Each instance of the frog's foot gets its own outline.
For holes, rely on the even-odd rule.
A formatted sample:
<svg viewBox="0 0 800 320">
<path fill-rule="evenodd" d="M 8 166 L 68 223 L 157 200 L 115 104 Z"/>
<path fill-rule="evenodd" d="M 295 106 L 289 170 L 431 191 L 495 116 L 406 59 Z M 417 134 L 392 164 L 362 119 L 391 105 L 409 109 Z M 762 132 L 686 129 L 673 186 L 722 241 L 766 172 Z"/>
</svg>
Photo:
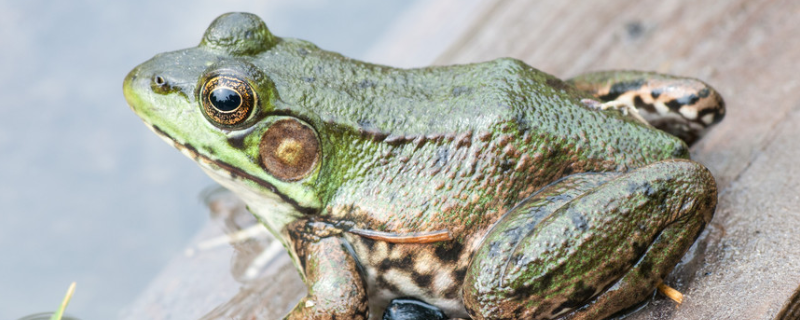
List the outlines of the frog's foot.
<svg viewBox="0 0 800 320">
<path fill-rule="evenodd" d="M 708 128 L 717 123 L 724 117 L 725 111 L 724 101 L 714 89 L 700 80 L 647 72 L 631 71 L 610 71 L 583 74 L 568 81 L 579 89 L 592 95 L 601 101 L 601 105 L 608 104 L 614 108 L 623 105 L 638 110 L 642 118 L 655 127 L 681 138 L 690 145 L 704 134 Z"/>
<path fill-rule="evenodd" d="M 712 217 L 716 201 L 716 187 L 713 177 L 702 165 L 688 160 L 666 160 L 624 173 L 585 173 L 568 176 L 539 191 L 510 211 L 494 226 L 473 258 L 464 280 L 463 299 L 468 312 L 476 319 L 551 319 L 563 316 L 574 319 L 603 319 L 644 300 L 672 269 Z"/>
</svg>

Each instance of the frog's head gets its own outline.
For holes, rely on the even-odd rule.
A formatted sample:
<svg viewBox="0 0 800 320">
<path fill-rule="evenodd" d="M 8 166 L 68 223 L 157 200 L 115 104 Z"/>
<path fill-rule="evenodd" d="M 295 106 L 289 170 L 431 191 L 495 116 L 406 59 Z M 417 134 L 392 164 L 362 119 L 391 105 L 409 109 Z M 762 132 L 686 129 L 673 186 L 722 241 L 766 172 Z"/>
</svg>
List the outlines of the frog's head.
<svg viewBox="0 0 800 320">
<path fill-rule="evenodd" d="M 252 63 L 254 56 L 269 54 L 269 49 L 283 41 L 271 34 L 264 23 L 255 14 L 231 13 L 219 17 L 211 24 L 198 47 L 158 55 L 130 71 L 124 82 L 124 94 L 130 106 L 154 132 L 200 165 L 211 177 L 238 194 L 274 233 L 298 216 L 317 211 L 321 205 L 313 187 L 318 176 L 322 155 L 320 143 L 315 129 L 305 121 L 277 112 L 274 82 Z"/>
</svg>

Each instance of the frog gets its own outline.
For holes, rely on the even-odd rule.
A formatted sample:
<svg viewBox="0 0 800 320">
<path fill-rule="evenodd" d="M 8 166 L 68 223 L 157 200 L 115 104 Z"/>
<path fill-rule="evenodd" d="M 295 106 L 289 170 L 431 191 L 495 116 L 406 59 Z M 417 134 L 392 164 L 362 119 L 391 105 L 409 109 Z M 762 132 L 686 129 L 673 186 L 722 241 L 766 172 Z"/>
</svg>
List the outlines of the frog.
<svg viewBox="0 0 800 320">
<path fill-rule="evenodd" d="M 613 316 L 649 299 L 711 220 L 718 200 L 715 178 L 705 166 L 690 159 L 689 145 L 725 115 L 724 103 L 719 93 L 701 80 L 640 71 L 592 72 L 564 81 L 510 57 L 469 64 L 402 69 L 354 60 L 303 40 L 274 36 L 257 14 L 231 12 L 215 18 L 196 47 L 159 54 L 134 68 L 124 79 L 123 92 L 129 106 L 155 134 L 195 162 L 210 177 L 239 196 L 260 223 L 282 243 L 309 292 L 283 319 L 379 319 L 388 305 L 400 298 L 439 311 L 446 317 L 468 319 L 600 319 Z"/>
</svg>

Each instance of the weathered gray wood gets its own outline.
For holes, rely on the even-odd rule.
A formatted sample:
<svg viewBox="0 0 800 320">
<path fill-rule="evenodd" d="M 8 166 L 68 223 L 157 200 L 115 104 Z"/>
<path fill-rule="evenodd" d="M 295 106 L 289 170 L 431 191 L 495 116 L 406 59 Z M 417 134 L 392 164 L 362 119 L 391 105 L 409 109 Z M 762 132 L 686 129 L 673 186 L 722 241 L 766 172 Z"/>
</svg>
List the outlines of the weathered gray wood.
<svg viewBox="0 0 800 320">
<path fill-rule="evenodd" d="M 279 319 L 307 292 L 288 255 L 282 250 L 252 278 L 246 275 L 247 268 L 252 266 L 254 261 L 272 242 L 271 237 L 260 236 L 230 245 L 223 243 L 209 247 L 208 240 L 217 240 L 257 224 L 255 220 L 245 208 L 243 203 L 229 192 L 218 192 L 207 197 L 212 219 L 194 239 L 184 255 L 175 257 L 134 303 L 123 311 L 120 318 L 125 320 L 196 319 Z"/>
</svg>

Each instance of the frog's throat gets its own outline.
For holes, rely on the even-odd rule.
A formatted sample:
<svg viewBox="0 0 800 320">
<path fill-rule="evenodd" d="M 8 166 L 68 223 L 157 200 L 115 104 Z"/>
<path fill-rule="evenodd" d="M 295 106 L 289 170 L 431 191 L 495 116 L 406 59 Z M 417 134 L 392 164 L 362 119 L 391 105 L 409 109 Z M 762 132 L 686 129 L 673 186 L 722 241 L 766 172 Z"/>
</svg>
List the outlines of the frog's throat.
<svg viewBox="0 0 800 320">
<path fill-rule="evenodd" d="M 214 160 L 198 152 L 196 148 L 190 145 L 180 143 L 157 126 L 145 123 L 148 127 L 166 142 L 174 147 L 186 156 L 194 160 L 211 178 L 236 194 L 247 204 L 249 210 L 256 215 L 267 228 L 278 238 L 283 238 L 283 231 L 288 224 L 304 216 L 316 213 L 318 209 L 301 206 L 293 199 L 281 193 L 271 183 L 239 169 L 227 163 Z M 250 181 L 260 186 L 261 192 L 256 191 L 243 185 L 242 181 Z"/>
</svg>

